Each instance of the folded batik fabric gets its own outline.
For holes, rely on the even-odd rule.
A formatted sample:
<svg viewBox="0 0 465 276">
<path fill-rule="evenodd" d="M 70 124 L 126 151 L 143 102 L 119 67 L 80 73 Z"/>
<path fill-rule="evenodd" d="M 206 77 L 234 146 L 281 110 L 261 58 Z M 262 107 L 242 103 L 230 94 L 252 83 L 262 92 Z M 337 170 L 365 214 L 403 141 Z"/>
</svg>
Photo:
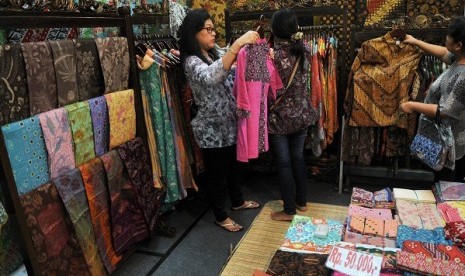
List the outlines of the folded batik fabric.
<svg viewBox="0 0 465 276">
<path fill-rule="evenodd" d="M 424 242 L 429 242 L 439 244 L 451 245 L 452 243 L 445 238 L 444 228 L 439 227 L 432 230 L 416 229 L 403 225 L 399 225 L 397 233 L 396 243 L 397 247 L 401 247 L 406 240 L 410 240 Z"/>
<path fill-rule="evenodd" d="M 24 194 L 44 184 L 50 180 L 50 176 L 47 161 L 47 155 L 41 127 L 40 126 L 39 119 L 35 116 L 21 121 L 2 126 L 2 131 L 16 186 L 20 195 Z"/>
<path fill-rule="evenodd" d="M 124 37 L 109 37 L 105 38 L 99 38 L 95 39 L 97 47 L 105 85 L 105 93 L 123 90 L 128 88 L 129 72 L 129 56 L 127 39 Z"/>
<path fill-rule="evenodd" d="M 21 204 L 23 208 L 26 219 L 26 225 L 37 259 L 41 275 L 91 275 L 88 269 L 87 264 L 80 246 L 73 226 L 60 198 L 55 186 L 53 183 L 48 183 L 20 197 Z"/>
<path fill-rule="evenodd" d="M 327 254 L 302 254 L 294 252 L 290 252 L 278 250 L 276 251 L 271 260 L 266 273 L 273 276 L 282 275 L 329 275 L 331 269 L 325 268 L 325 263 L 327 258 Z"/>
<path fill-rule="evenodd" d="M 83 101 L 102 95 L 104 91 L 104 84 L 97 47 L 94 39 L 74 39 L 75 46 L 77 78 L 77 82 L 79 93 L 79 100 Z"/>
<path fill-rule="evenodd" d="M 58 106 L 64 106 L 78 101 L 79 99 L 76 66 L 76 60 L 74 44 L 72 40 L 57 40 L 48 42 L 52 51 L 53 61 L 55 69 L 56 84 L 58 99 Z"/>
<path fill-rule="evenodd" d="M 376 246 L 381 247 L 389 247 L 393 248 L 397 246 L 394 239 L 389 239 L 389 238 L 364 235 L 346 230 L 344 237 L 344 241 L 356 244 L 367 244 Z"/>
<path fill-rule="evenodd" d="M 71 130 L 68 121 L 67 111 L 63 108 L 59 108 L 36 115 L 39 118 L 48 155 L 48 160 L 51 178 L 56 178 L 61 174 L 75 168 L 75 158 L 73 150 L 73 142 Z"/>
<path fill-rule="evenodd" d="M 135 138 L 136 134 L 136 119 L 134 101 L 134 90 L 128 90 L 110 93 L 105 95 L 107 103 L 109 116 L 110 132 L 109 148 L 112 149 L 129 141 Z"/>
<path fill-rule="evenodd" d="M 458 263 L 465 264 L 465 252 L 460 249 L 456 246 L 452 245 L 436 244 L 432 243 L 422 242 L 407 240 L 402 244 L 402 250 L 410 253 L 419 254 L 426 256 L 443 260 L 449 260 Z"/>
<path fill-rule="evenodd" d="M 353 204 L 371 208 L 374 206 L 374 202 L 373 193 L 357 187 L 354 187 L 352 191 L 351 202 Z"/>
<path fill-rule="evenodd" d="M 443 200 L 448 201 L 454 200 L 461 201 L 465 200 L 465 183 L 444 181 L 440 180 L 439 183 L 436 183 L 436 187 L 439 188 L 438 191 L 441 196 L 442 201 Z"/>
<path fill-rule="evenodd" d="M 134 244 L 144 239 L 149 236 L 148 226 L 145 221 L 144 215 L 137 199 L 137 194 L 134 186 L 130 180 L 127 172 L 117 152 L 113 150 L 100 157 L 107 173 L 108 187 L 110 195 L 111 216 L 112 234 L 115 251 L 120 254 L 127 250 Z"/>
<path fill-rule="evenodd" d="M 374 202 L 374 207 L 377 208 L 393 208 L 395 207 L 395 203 L 394 198 L 392 192 L 389 188 L 384 188 L 384 189 L 377 191 L 376 190 L 373 194 Z"/>
<path fill-rule="evenodd" d="M 364 234 L 368 235 L 379 236 L 384 236 L 384 220 L 380 219 L 370 218 L 366 218 L 365 222 L 364 233 Z"/>
<path fill-rule="evenodd" d="M 439 212 L 446 223 L 458 221 L 465 221 L 465 202 L 464 202 L 448 201 L 450 202 L 446 202 L 438 204 L 437 207 Z"/>
<path fill-rule="evenodd" d="M 68 118 L 72 133 L 73 137 L 74 146 L 75 160 L 76 166 L 78 166 L 89 161 L 95 157 L 94 143 L 90 110 L 88 102 L 79 102 L 72 104 L 65 107 L 68 113 Z"/>
<path fill-rule="evenodd" d="M 88 100 L 88 105 L 89 103 L 92 125 L 93 129 L 93 133 L 95 152 L 96 156 L 100 156 L 109 151 L 109 121 L 108 110 L 105 96 L 101 96 Z"/>
<path fill-rule="evenodd" d="M 434 229 L 438 227 L 444 227 L 445 223 L 438 211 L 436 204 L 419 202 L 415 202 L 406 200 L 398 199 L 396 202 L 396 209 L 400 219 L 400 223 L 407 226 L 418 229 L 423 229 L 430 230 Z"/>
<path fill-rule="evenodd" d="M 463 221 L 455 221 L 457 222 L 453 222 L 447 223 L 444 229 L 446 238 L 451 240 L 457 245 L 461 247 L 465 247 L 465 222 Z"/>
<path fill-rule="evenodd" d="M 411 253 L 404 251 L 399 251 L 396 256 L 397 262 L 397 266 L 400 268 L 411 272 L 424 274 L 431 275 L 458 276 L 465 275 L 465 266 L 461 264 L 456 263 L 452 261 L 443 260 L 426 256 L 421 254 L 417 254 Z"/>
<path fill-rule="evenodd" d="M 350 203 L 348 212 L 348 216 L 353 216 L 355 215 L 369 218 L 386 219 L 391 219 L 393 218 L 391 209 L 380 209 L 368 208 L 361 206 L 351 204 Z"/>
<path fill-rule="evenodd" d="M 365 226 L 365 222 L 366 218 L 365 217 L 357 216 L 351 216 L 349 219 L 349 230 L 356 233 L 364 234 Z"/>
</svg>

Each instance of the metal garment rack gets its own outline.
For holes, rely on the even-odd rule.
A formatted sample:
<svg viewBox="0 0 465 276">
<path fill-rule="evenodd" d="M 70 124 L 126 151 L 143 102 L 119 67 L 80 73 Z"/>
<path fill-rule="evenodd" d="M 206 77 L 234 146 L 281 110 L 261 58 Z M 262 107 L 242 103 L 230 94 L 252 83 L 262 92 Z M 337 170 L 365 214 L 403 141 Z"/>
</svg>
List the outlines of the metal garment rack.
<svg viewBox="0 0 465 276">
<path fill-rule="evenodd" d="M 344 117 L 342 120 L 342 128 L 340 146 L 340 161 L 339 165 L 340 171 L 338 182 L 338 192 L 342 193 L 344 179 L 344 175 L 346 175 L 346 185 L 350 187 L 350 176 L 354 176 L 376 178 L 384 178 L 394 180 L 419 181 L 434 182 L 434 174 L 430 171 L 419 169 L 399 168 L 397 159 L 395 159 L 392 167 L 382 166 L 371 167 L 345 166 L 342 160 L 342 150 L 344 135 L 344 130 L 346 121 Z M 391 30 L 387 29 L 367 29 L 363 31 L 352 30 L 351 35 L 350 47 L 351 51 L 350 59 L 352 62 L 355 58 L 356 48 L 365 41 L 384 35 Z M 436 28 L 414 29 L 408 28 L 410 29 L 404 29 L 405 33 L 413 35 L 413 36 L 424 40 L 431 41 L 440 37 L 444 37 L 446 28 Z"/>
<path fill-rule="evenodd" d="M 118 13 L 98 13 L 54 12 L 0 11 L 0 28 L 49 28 L 72 27 L 76 28 L 93 27 L 118 27 L 120 30 L 120 35 L 127 38 L 129 55 L 130 56 L 129 87 L 135 90 L 135 100 L 137 136 L 142 137 L 145 142 L 147 136 L 143 113 L 139 79 L 138 79 L 135 55 L 133 28 L 129 8 L 118 8 Z M 0 176 L 6 175 L 0 178 L 0 185 L 6 200 L 5 207 L 10 218 L 20 229 L 19 241 L 25 265 L 29 275 L 39 275 L 41 274 L 30 236 L 26 226 L 26 219 L 20 201 L 20 197 L 16 187 L 11 166 L 4 141 L 3 135 L 0 131 L 0 155 L 1 159 Z M 135 246 L 126 252 L 124 258 L 129 256 L 136 250 Z"/>
</svg>

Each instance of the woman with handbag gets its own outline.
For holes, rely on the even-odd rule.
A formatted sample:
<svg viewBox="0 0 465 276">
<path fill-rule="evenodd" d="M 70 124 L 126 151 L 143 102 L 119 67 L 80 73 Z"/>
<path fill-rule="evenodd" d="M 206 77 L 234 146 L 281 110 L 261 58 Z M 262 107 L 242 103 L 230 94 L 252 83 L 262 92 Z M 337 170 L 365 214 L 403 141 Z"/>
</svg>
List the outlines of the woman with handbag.
<svg viewBox="0 0 465 276">
<path fill-rule="evenodd" d="M 304 157 L 304 144 L 308 127 L 318 120 L 317 113 L 311 106 L 307 90 L 308 72 L 310 61 L 310 52 L 302 42 L 303 33 L 298 32 L 298 21 L 294 12 L 288 8 L 274 12 L 271 22 L 271 28 L 274 39 L 274 62 L 285 88 L 277 92 L 276 100 L 269 105 L 268 122 L 269 139 L 274 162 L 277 166 L 279 186 L 285 210 L 271 213 L 271 218 L 275 220 L 288 221 L 292 220 L 297 210 L 306 211 L 307 193 L 307 187 L 308 183 Z"/>
<path fill-rule="evenodd" d="M 198 111 L 191 123 L 195 139 L 202 151 L 205 168 L 205 189 L 218 226 L 230 232 L 241 231 L 243 227 L 230 218 L 225 210 L 225 197 L 228 192 L 233 210 L 242 210 L 258 208 L 259 204 L 254 201 L 244 201 L 240 187 L 241 173 L 236 157 L 237 128 L 236 117 L 236 104 L 232 92 L 231 68 L 240 49 L 247 44 L 255 44 L 259 37 L 258 32 L 250 31 L 238 38 L 221 58 L 215 48 L 216 32 L 210 16 L 204 9 L 197 9 L 189 12 L 184 19 L 179 31 L 180 37 L 180 49 L 181 59 L 187 79 L 191 87 L 195 104 L 198 106 Z"/>
<path fill-rule="evenodd" d="M 426 53 L 437 57 L 451 66 L 439 76 L 431 85 L 424 102 L 425 103 L 409 101 L 401 104 L 401 109 L 406 113 L 416 112 L 421 113 L 417 133 L 427 135 L 437 130 L 433 119 L 437 117 L 436 121 L 440 122 L 451 127 L 452 132 L 455 143 L 455 169 L 450 169 L 445 167 L 441 170 L 435 173 L 435 180 L 457 181 L 464 182 L 465 172 L 465 61 L 465 17 L 458 17 L 452 21 L 447 31 L 445 47 L 427 43 L 417 39 L 410 35 L 406 36 L 403 42 L 418 47 Z"/>
</svg>

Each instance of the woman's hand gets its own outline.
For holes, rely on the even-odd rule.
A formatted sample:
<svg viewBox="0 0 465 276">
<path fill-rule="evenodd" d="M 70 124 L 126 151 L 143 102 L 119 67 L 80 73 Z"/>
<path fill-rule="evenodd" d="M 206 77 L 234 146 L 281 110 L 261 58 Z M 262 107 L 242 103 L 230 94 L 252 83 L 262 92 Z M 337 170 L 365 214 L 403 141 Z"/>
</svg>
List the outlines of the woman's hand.
<svg viewBox="0 0 465 276">
<path fill-rule="evenodd" d="M 418 40 L 414 37 L 411 35 L 407 34 L 402 42 L 410 45 L 416 45 L 416 44 Z"/>
<path fill-rule="evenodd" d="M 258 32 L 254 31 L 248 31 L 236 40 L 236 41 L 241 47 L 248 44 L 256 44 L 258 39 L 260 38 Z"/>
<path fill-rule="evenodd" d="M 413 110 L 412 102 L 409 101 L 402 103 L 400 106 L 403 111 L 407 113 L 411 113 L 415 110 Z"/>
</svg>

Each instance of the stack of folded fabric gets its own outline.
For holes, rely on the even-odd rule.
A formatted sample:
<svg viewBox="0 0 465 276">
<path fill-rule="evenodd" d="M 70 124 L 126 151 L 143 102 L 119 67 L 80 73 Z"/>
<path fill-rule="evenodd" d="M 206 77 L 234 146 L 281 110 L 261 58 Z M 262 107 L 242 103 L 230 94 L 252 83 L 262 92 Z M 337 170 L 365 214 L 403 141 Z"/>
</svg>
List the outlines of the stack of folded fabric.
<svg viewBox="0 0 465 276">
<path fill-rule="evenodd" d="M 370 208 L 386 208 L 391 209 L 395 207 L 395 203 L 393 195 L 389 188 L 385 188 L 381 190 L 373 192 L 368 191 L 357 187 L 354 187 L 352 191 L 351 204 L 362 206 Z"/>
<path fill-rule="evenodd" d="M 451 240 L 455 243 L 454 244 L 460 247 L 465 248 L 465 222 L 463 221 L 455 221 L 457 222 L 453 222 L 447 223 L 444 229 L 446 238 Z"/>
<path fill-rule="evenodd" d="M 445 223 L 439 212 L 438 212 L 436 204 L 410 201 L 408 200 L 399 199 L 396 202 L 396 210 L 399 217 L 400 223 L 407 226 L 418 229 L 423 229 L 432 230 L 438 227 L 444 227 Z"/>
<path fill-rule="evenodd" d="M 465 201 L 465 183 L 444 181 L 441 180 L 435 184 L 435 190 L 437 194 L 441 201 Z"/>
<path fill-rule="evenodd" d="M 437 206 L 439 212 L 443 218 L 446 222 L 465 221 L 465 202 L 461 201 L 449 201 L 447 202 L 439 203 Z"/>
</svg>

